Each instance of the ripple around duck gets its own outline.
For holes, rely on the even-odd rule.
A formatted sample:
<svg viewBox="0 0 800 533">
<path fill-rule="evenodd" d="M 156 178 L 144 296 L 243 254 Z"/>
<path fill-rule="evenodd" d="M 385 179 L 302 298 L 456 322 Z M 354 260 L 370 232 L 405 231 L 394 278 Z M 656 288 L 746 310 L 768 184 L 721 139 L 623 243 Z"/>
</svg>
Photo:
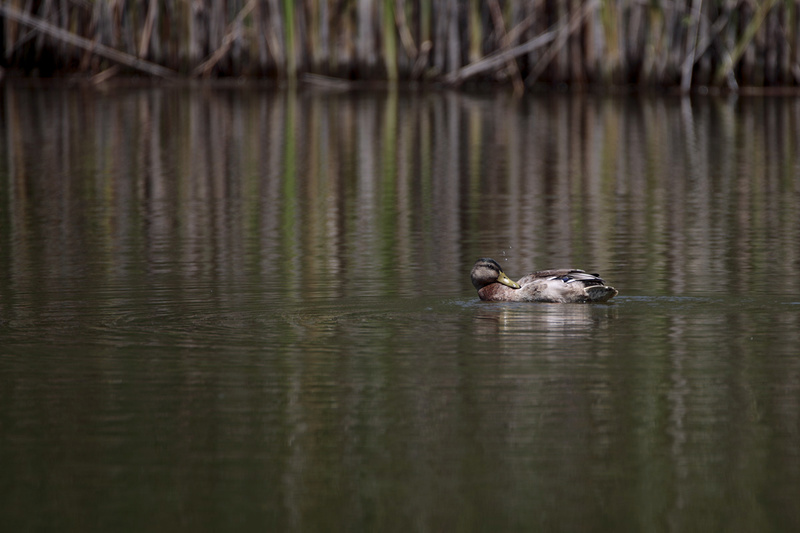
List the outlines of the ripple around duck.
<svg viewBox="0 0 800 533">
<path fill-rule="evenodd" d="M 435 297 L 405 298 L 312 299 L 267 306 L 253 298 L 232 299 L 221 301 L 200 297 L 171 301 L 166 296 L 133 306 L 130 298 L 119 300 L 116 293 L 107 299 L 89 301 L 65 300 L 44 312 L 17 305 L 16 316 L 6 317 L 0 327 L 5 343 L 26 344 L 47 342 L 53 345 L 67 345 L 217 347 L 249 347 L 263 349 L 300 343 L 343 345 L 348 342 L 366 346 L 373 341 L 397 339 L 407 343 L 415 337 L 433 339 L 449 330 L 454 336 L 465 329 L 481 328 L 486 333 L 569 335 L 597 329 L 612 320 L 637 314 L 693 316 L 700 320 L 783 304 L 788 311 L 800 303 L 794 300 L 767 302 L 750 299 L 697 296 L 620 296 L 607 304 L 555 304 L 483 302 L 471 296 L 448 298 Z"/>
<path fill-rule="evenodd" d="M 294 342 L 331 339 L 340 334 L 370 336 L 381 335 L 383 331 L 424 324 L 430 314 L 413 304 L 398 307 L 396 301 L 389 305 L 385 300 L 375 299 L 371 301 L 346 302 L 338 301 L 295 302 L 269 309 L 247 303 L 241 309 L 209 308 L 206 304 L 162 306 L 154 309 L 144 308 L 98 312 L 93 316 L 83 316 L 79 327 L 71 332 L 72 337 L 83 332 L 84 339 L 91 337 L 94 342 L 119 345 L 140 344 L 148 345 L 215 346 L 251 346 L 258 347 L 285 346 Z"/>
<path fill-rule="evenodd" d="M 95 342 L 114 345 L 175 346 L 193 347 L 223 345 L 242 344 L 246 339 L 253 340 L 258 337 L 258 331 L 262 331 L 257 317 L 240 314 L 232 314 L 228 313 L 223 316 L 215 312 L 193 313 L 174 312 L 176 313 L 160 313 L 155 316 L 132 314 L 117 316 L 88 325 L 87 331 Z"/>
</svg>

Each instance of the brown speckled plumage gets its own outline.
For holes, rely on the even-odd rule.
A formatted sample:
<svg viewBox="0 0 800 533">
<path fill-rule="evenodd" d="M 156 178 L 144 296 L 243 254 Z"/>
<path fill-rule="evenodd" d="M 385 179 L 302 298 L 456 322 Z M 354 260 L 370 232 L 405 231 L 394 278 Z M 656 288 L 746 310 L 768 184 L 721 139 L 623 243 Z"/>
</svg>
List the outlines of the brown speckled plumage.
<svg viewBox="0 0 800 533">
<path fill-rule="evenodd" d="M 524 276 L 515 283 L 506 276 L 497 262 L 488 258 L 481 258 L 475 264 L 471 272 L 471 278 L 481 300 L 494 301 L 572 303 L 606 302 L 618 294 L 617 290 L 609 286 L 596 274 L 591 274 L 579 269 L 561 269 L 538 271 Z"/>
</svg>

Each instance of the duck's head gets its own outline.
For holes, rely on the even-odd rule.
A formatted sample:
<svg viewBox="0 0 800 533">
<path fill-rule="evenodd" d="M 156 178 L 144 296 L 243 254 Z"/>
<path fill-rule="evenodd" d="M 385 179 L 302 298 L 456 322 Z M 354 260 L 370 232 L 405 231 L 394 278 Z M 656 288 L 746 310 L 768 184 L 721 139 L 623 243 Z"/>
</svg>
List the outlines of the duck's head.
<svg viewBox="0 0 800 533">
<path fill-rule="evenodd" d="M 501 267 L 495 260 L 488 258 L 481 258 L 475 264 L 471 272 L 471 278 L 473 286 L 478 290 L 487 285 L 494 283 L 500 283 L 514 289 L 520 288 L 520 285 L 513 281 L 503 272 Z"/>
</svg>

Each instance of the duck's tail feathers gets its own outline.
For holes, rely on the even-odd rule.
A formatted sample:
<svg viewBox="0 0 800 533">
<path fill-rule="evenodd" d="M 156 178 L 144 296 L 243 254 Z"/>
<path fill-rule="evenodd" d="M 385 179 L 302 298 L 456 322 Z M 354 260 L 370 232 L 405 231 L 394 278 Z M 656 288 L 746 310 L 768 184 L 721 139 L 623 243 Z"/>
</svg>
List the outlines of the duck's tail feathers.
<svg viewBox="0 0 800 533">
<path fill-rule="evenodd" d="M 603 285 L 595 285 L 584 288 L 591 302 L 606 302 L 618 294 L 618 291 L 612 287 Z"/>
</svg>

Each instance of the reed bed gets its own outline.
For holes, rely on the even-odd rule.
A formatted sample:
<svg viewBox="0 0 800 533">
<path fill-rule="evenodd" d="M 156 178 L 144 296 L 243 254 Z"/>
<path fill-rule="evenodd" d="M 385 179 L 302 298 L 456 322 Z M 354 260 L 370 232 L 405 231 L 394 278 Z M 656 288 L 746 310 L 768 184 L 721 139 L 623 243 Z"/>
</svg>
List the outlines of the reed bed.
<svg viewBox="0 0 800 533">
<path fill-rule="evenodd" d="M 0 3 L 2 22 L 2 66 L 29 74 L 46 75 L 79 71 L 105 78 L 122 71 L 138 71 L 161 77 L 260 77 L 328 83 L 330 77 L 351 80 L 423 80 L 457 85 L 475 81 L 504 81 L 520 91 L 539 83 L 582 85 L 617 85 L 672 86 L 686 90 L 700 86 L 800 86 L 798 0 L 393 0 L 116 0 L 91 2 L 87 0 L 11 0 Z"/>
</svg>

